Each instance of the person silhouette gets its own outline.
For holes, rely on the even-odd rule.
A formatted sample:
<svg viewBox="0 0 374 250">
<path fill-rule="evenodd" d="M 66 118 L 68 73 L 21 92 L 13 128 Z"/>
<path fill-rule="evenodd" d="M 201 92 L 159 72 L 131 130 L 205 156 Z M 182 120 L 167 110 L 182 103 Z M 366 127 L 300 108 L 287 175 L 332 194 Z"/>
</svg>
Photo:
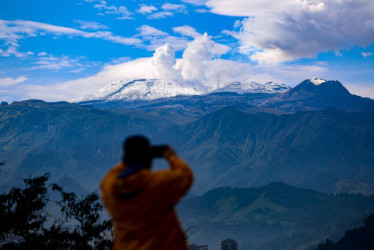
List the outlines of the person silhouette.
<svg viewBox="0 0 374 250">
<path fill-rule="evenodd" d="M 101 183 L 101 192 L 103 203 L 105 207 L 113 219 L 114 223 L 114 249 L 117 250 L 127 249 L 131 250 L 160 249 L 171 249 L 176 250 L 187 249 L 187 240 L 185 234 L 182 229 L 174 207 L 190 188 L 193 181 L 193 173 L 190 167 L 181 159 L 177 155 L 171 146 L 151 146 L 149 141 L 145 136 L 136 135 L 126 139 L 124 143 L 124 154 L 121 162 L 107 172 Z M 162 157 L 168 161 L 169 169 L 155 171 L 151 171 L 152 165 L 152 159 L 155 157 Z"/>
</svg>

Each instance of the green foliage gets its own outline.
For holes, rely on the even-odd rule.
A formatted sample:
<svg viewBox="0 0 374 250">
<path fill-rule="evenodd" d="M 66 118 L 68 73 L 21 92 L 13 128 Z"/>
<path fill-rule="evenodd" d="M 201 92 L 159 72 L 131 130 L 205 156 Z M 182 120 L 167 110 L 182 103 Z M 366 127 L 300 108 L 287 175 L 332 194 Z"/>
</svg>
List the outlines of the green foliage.
<svg viewBox="0 0 374 250">
<path fill-rule="evenodd" d="M 46 197 L 47 193 L 47 189 L 45 184 L 49 177 L 48 174 L 40 177 L 23 179 L 26 186 L 24 189 L 16 188 L 12 188 L 8 194 L 0 194 L 0 233 L 3 240 L 11 235 L 21 236 L 25 242 L 31 242 L 38 241 L 39 235 L 44 230 L 43 226 L 47 218 L 44 209 L 48 200 Z"/>
<path fill-rule="evenodd" d="M 61 193 L 61 199 L 58 203 L 65 218 L 63 222 L 54 222 L 50 227 L 46 227 L 48 215 L 45 209 L 48 202 L 47 195 L 48 189 L 46 183 L 49 178 L 48 174 L 38 177 L 24 179 L 25 188 L 12 188 L 9 193 L 0 195 L 0 249 L 111 249 L 112 225 L 110 220 L 102 220 L 101 216 L 101 212 L 103 208 L 100 202 L 100 198 L 96 193 L 92 193 L 80 199 L 73 193 L 65 193 L 62 188 L 55 184 L 52 185 L 52 189 Z M 72 230 L 67 224 L 74 225 Z"/>
<path fill-rule="evenodd" d="M 60 192 L 62 199 L 58 203 L 61 208 L 61 212 L 67 220 L 73 219 L 78 223 L 73 232 L 73 234 L 81 236 L 77 244 L 81 247 L 89 245 L 93 241 L 100 242 L 105 241 L 105 234 L 102 232 L 106 232 L 112 228 L 111 220 L 100 221 L 100 215 L 103 208 L 102 204 L 100 202 L 100 198 L 96 192 L 90 194 L 83 198 L 84 199 L 79 200 L 75 194 L 71 192 L 64 192 L 62 188 L 56 184 L 52 184 L 52 190 Z"/>
</svg>

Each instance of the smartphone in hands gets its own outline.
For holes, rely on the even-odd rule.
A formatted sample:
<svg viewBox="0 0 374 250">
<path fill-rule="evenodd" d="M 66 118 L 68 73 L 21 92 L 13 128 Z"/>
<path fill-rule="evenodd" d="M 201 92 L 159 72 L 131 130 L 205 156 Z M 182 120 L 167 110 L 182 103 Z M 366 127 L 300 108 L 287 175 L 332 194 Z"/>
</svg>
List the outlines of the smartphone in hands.
<svg viewBox="0 0 374 250">
<path fill-rule="evenodd" d="M 152 146 L 151 149 L 151 154 L 152 158 L 162 158 L 164 157 L 164 153 L 166 152 L 169 147 L 168 145 L 158 145 L 156 146 Z"/>
</svg>

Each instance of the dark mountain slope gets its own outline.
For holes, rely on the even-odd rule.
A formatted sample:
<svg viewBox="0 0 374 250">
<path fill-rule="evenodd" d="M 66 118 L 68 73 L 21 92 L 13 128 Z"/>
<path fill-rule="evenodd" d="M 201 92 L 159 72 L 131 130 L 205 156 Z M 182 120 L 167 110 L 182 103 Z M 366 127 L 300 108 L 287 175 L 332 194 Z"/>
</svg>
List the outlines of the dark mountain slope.
<svg viewBox="0 0 374 250">
<path fill-rule="evenodd" d="M 83 189 L 91 190 L 97 188 L 100 180 L 107 169 L 120 160 L 122 140 L 128 135 L 141 133 L 149 136 L 153 143 L 168 143 L 174 146 L 178 152 L 194 169 L 196 178 L 193 191 L 198 193 L 223 185 L 241 187 L 259 186 L 275 181 L 281 181 L 298 186 L 311 188 L 325 192 L 349 192 L 374 193 L 374 111 L 368 112 L 349 113 L 333 109 L 316 112 L 300 112 L 293 114 L 279 116 L 267 113 L 245 113 L 229 107 L 213 112 L 185 125 L 178 125 L 183 117 L 178 115 L 173 121 L 173 115 L 160 115 L 156 112 L 145 114 L 139 111 L 117 110 L 119 111 L 99 110 L 92 107 L 66 103 L 47 103 L 40 101 L 23 101 L 0 107 L 0 160 L 6 162 L 1 181 L 1 186 L 12 185 L 29 174 L 40 175 L 50 171 L 55 182 L 66 176 L 81 185 Z"/>
<path fill-rule="evenodd" d="M 233 238 L 237 240 L 241 249 L 303 249 L 316 244 L 327 237 L 335 240 L 348 229 L 361 224 L 361 219 L 371 213 L 374 209 L 374 197 L 339 195 L 341 196 L 332 196 L 309 190 L 292 187 L 278 182 L 259 188 L 240 189 L 236 188 L 218 188 L 207 192 L 201 196 L 185 200 L 179 205 L 178 209 L 185 227 L 192 227 L 193 231 L 189 241 L 201 244 L 207 244 L 214 249 L 218 247 L 219 242 L 226 238 Z"/>
<path fill-rule="evenodd" d="M 99 110 L 89 106 L 82 106 L 65 102 L 53 103 L 46 103 L 41 101 L 32 100 L 21 102 L 16 102 L 10 105 L 0 107 L 0 153 L 2 160 L 6 161 L 6 171 L 4 171 L 2 185 L 7 184 L 14 185 L 14 181 L 31 174 L 38 175 L 51 172 L 51 181 L 57 181 L 61 178 L 68 177 L 76 181 L 89 191 L 98 188 L 99 182 L 106 170 L 120 160 L 121 146 L 124 138 L 129 135 L 141 133 L 150 136 L 155 143 L 160 142 L 166 143 L 165 138 L 169 137 L 167 141 L 178 146 L 180 133 L 179 128 L 165 121 L 160 117 L 154 117 L 136 112 L 127 111 L 120 113 Z"/>
<path fill-rule="evenodd" d="M 363 98 L 359 96 L 350 94 L 348 90 L 338 81 L 326 81 L 320 84 L 316 84 L 311 81 L 314 81 L 310 79 L 302 82 L 290 90 L 282 94 L 280 94 L 261 104 L 259 106 L 293 112 L 303 110 L 322 110 L 331 107 L 346 111 L 363 111 L 374 110 L 374 100 L 367 98 Z"/>
<path fill-rule="evenodd" d="M 324 243 L 319 244 L 315 250 L 348 250 L 355 249 L 366 250 L 370 250 L 374 249 L 374 214 L 371 214 L 363 220 L 364 222 L 364 226 L 348 230 L 340 240 L 334 244 L 331 240 L 327 239 Z"/>
<path fill-rule="evenodd" d="M 232 108 L 227 108 L 211 113 L 183 128 L 188 139 L 182 149 L 190 163 L 195 167 L 196 174 L 200 177 L 200 182 L 196 183 L 196 188 L 206 190 L 210 188 L 224 185 L 237 186 L 257 186 L 266 184 L 272 181 L 283 181 L 294 185 L 312 188 L 320 191 L 337 192 L 355 191 L 364 192 L 372 192 L 374 185 L 374 112 L 348 113 L 333 109 L 317 112 L 299 112 L 295 114 L 278 116 L 266 113 L 245 113 Z"/>
</svg>

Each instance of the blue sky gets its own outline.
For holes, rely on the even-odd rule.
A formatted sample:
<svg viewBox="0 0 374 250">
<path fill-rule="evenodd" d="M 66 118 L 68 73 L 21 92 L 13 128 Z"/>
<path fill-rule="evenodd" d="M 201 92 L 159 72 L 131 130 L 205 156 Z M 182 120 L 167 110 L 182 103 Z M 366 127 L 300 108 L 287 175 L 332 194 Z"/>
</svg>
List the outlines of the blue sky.
<svg viewBox="0 0 374 250">
<path fill-rule="evenodd" d="M 61 0 L 1 0 L 0 5 L 0 100 L 11 101 L 33 98 L 53 101 L 60 100 L 69 100 L 94 91 L 110 83 L 124 78 L 155 77 L 163 78 L 172 76 L 185 81 L 205 81 L 210 80 L 231 81 L 235 80 L 264 82 L 273 81 L 293 86 L 307 78 L 316 77 L 339 80 L 353 93 L 374 98 L 374 1 L 364 0 L 285 0 L 281 2 L 274 0 L 206 0 L 161 1 L 109 0 Z"/>
</svg>

